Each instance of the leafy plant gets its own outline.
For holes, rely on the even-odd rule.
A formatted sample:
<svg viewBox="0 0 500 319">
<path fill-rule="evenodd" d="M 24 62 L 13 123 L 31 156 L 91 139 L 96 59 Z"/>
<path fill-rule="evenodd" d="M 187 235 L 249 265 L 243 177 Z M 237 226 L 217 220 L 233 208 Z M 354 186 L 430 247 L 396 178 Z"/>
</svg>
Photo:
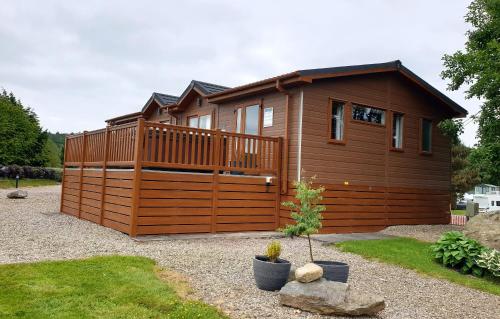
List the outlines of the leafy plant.
<svg viewBox="0 0 500 319">
<path fill-rule="evenodd" d="M 448 267 L 459 269 L 463 274 L 472 273 L 474 275 L 479 277 L 483 275 L 485 269 L 477 264 L 476 259 L 487 249 L 476 241 L 467 237 L 459 231 L 451 231 L 442 235 L 440 239 L 435 244 L 431 246 L 435 259 L 439 262 Z"/>
<path fill-rule="evenodd" d="M 266 255 L 268 258 L 270 262 L 276 262 L 279 257 L 281 253 L 281 246 L 280 242 L 275 240 L 269 243 L 266 250 Z"/>
<path fill-rule="evenodd" d="M 494 249 L 489 249 L 491 250 L 486 250 L 481 253 L 477 258 L 476 261 L 477 265 L 488 270 L 492 275 L 496 277 L 500 277 L 500 253 L 498 250 Z"/>
<path fill-rule="evenodd" d="M 466 88 L 466 98 L 478 98 L 482 103 L 480 111 L 470 117 L 478 124 L 477 137 L 479 141 L 477 148 L 472 150 L 470 160 L 471 164 L 479 169 L 479 173 L 483 183 L 500 184 L 500 131 L 500 88 L 499 71 L 500 51 L 500 0 L 473 0 L 468 8 L 468 12 L 465 16 L 465 20 L 471 28 L 466 32 L 467 39 L 464 49 L 443 57 L 444 69 L 441 74 L 442 78 L 451 80 L 447 88 L 454 91 L 460 88 Z"/>
<path fill-rule="evenodd" d="M 282 231 L 285 235 L 293 237 L 306 235 L 308 239 L 310 258 L 313 263 L 313 256 L 310 235 L 318 232 L 322 226 L 321 221 L 322 217 L 321 213 L 326 210 L 325 206 L 319 204 L 323 198 L 321 195 L 325 189 L 323 186 L 316 188 L 312 185 L 315 177 L 308 179 L 305 178 L 299 181 L 294 182 L 296 193 L 295 197 L 298 202 L 298 204 L 292 201 L 282 202 L 283 206 L 291 209 L 291 217 L 295 222 L 295 224 L 287 224 Z"/>
</svg>

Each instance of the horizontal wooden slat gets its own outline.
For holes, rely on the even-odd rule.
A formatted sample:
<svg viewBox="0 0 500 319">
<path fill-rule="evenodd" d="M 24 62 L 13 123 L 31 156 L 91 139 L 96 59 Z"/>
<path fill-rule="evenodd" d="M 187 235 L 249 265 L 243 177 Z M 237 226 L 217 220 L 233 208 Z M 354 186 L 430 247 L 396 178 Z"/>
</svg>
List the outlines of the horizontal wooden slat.
<svg viewBox="0 0 500 319">
<path fill-rule="evenodd" d="M 166 199 L 170 198 L 175 199 L 211 199 L 213 195 L 212 192 L 204 191 L 198 191 L 176 190 L 171 190 L 167 191 L 159 190 L 141 190 L 140 195 L 141 198 L 149 198 Z"/>
<path fill-rule="evenodd" d="M 111 179 L 107 178 L 106 181 L 106 186 L 122 188 L 126 188 L 131 189 L 133 186 L 133 184 L 131 180 L 119 179 Z"/>
<path fill-rule="evenodd" d="M 64 203 L 63 207 L 62 205 L 62 212 L 70 215 L 77 216 L 78 216 L 78 208 L 76 208 L 65 205 L 67 203 Z"/>
<path fill-rule="evenodd" d="M 114 204 L 105 202 L 104 205 L 104 209 L 107 210 L 114 212 L 120 213 L 121 214 L 130 215 L 131 213 L 131 207 L 119 205 Z"/>
<path fill-rule="evenodd" d="M 222 216 L 225 215 L 274 215 L 275 213 L 275 207 L 267 207 L 249 208 L 235 207 L 237 208 L 227 207 L 218 207 L 217 210 L 217 214 Z"/>
<path fill-rule="evenodd" d="M 103 218 L 114 221 L 119 222 L 125 224 L 129 224 L 130 222 L 130 217 L 131 216 L 122 214 L 107 210 L 104 210 L 103 217 Z"/>
<path fill-rule="evenodd" d="M 112 220 L 105 218 L 103 220 L 103 226 L 105 226 L 116 230 L 125 233 L 129 233 L 129 225 Z"/>
<path fill-rule="evenodd" d="M 152 217 L 138 217 L 138 225 L 195 225 L 204 224 L 208 225 L 211 221 L 211 216 L 192 216 L 184 215 L 182 216 L 174 216 Z"/>
<path fill-rule="evenodd" d="M 178 173 L 167 173 L 157 172 L 143 171 L 141 177 L 143 181 L 149 180 L 156 181 L 169 181 L 188 182 L 212 183 L 214 177 L 210 174 L 200 174 Z"/>
<path fill-rule="evenodd" d="M 240 192 L 219 192 L 218 194 L 218 198 L 221 199 L 244 199 L 263 200 L 276 200 L 276 193 L 262 193 Z"/>
<path fill-rule="evenodd" d="M 211 207 L 212 203 L 212 200 L 202 199 L 194 200 L 196 199 L 181 199 L 183 200 L 175 199 L 140 199 L 140 207 Z"/>
<path fill-rule="evenodd" d="M 195 233 L 206 233 L 210 232 L 210 225 L 158 225 L 154 226 L 137 226 L 137 235 L 160 234 L 172 234 Z"/>
<path fill-rule="evenodd" d="M 216 227 L 216 231 L 219 232 L 230 232 L 251 231 L 272 231 L 276 230 L 275 224 L 273 223 L 251 223 L 249 224 L 217 224 Z"/>
<path fill-rule="evenodd" d="M 249 223 L 274 223 L 276 217 L 272 215 L 268 215 L 264 216 L 217 216 L 216 221 L 218 223 L 236 223 L 240 224 Z"/>
<path fill-rule="evenodd" d="M 101 204 L 101 201 L 99 200 L 90 199 L 82 197 L 81 202 L 83 204 L 97 208 L 100 208 Z"/>
<path fill-rule="evenodd" d="M 138 216 L 164 216 L 187 215 L 191 215 L 195 216 L 202 215 L 211 215 L 212 211 L 211 207 L 153 207 L 139 207 Z"/>
<path fill-rule="evenodd" d="M 147 181 L 143 180 L 141 183 L 141 189 L 144 190 L 148 189 L 165 190 L 165 191 L 170 190 L 212 190 L 213 186 L 212 183 L 198 182 L 186 182 L 164 181 Z"/>
<path fill-rule="evenodd" d="M 106 203 L 110 203 L 125 206 L 131 206 L 132 202 L 132 199 L 129 197 L 123 197 L 119 196 L 109 195 L 106 194 L 104 199 Z"/>
<path fill-rule="evenodd" d="M 241 208 L 248 207 L 275 207 L 276 204 L 275 201 L 263 200 L 222 200 L 222 199 L 218 201 L 218 206 L 221 207 L 243 207 Z"/>
</svg>

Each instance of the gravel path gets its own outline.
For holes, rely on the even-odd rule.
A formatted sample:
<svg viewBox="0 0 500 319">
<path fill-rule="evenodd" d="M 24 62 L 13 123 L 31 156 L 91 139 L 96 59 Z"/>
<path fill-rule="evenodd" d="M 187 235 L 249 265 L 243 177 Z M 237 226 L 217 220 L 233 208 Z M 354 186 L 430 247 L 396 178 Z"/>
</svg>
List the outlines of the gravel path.
<svg viewBox="0 0 500 319">
<path fill-rule="evenodd" d="M 422 241 L 433 242 L 437 241 L 444 232 L 453 231 L 462 231 L 464 227 L 456 225 L 403 225 L 399 226 L 392 226 L 385 229 L 381 231 L 382 233 L 395 236 L 408 237 L 415 238 Z"/>
<path fill-rule="evenodd" d="M 0 263 L 27 262 L 41 260 L 79 258 L 96 255 L 111 254 L 127 254 L 148 256 L 158 261 L 160 265 L 171 268 L 189 276 L 196 295 L 208 303 L 218 306 L 233 318 L 322 318 L 315 315 L 279 306 L 277 293 L 264 292 L 257 289 L 254 284 L 251 266 L 252 257 L 263 250 L 268 241 L 264 239 L 229 239 L 187 240 L 152 242 L 136 242 L 121 233 L 84 221 L 58 213 L 59 186 L 28 189 L 30 198 L 23 200 L 6 200 L 6 190 L 0 190 Z M 330 259 L 349 263 L 351 268 L 349 283 L 356 289 L 384 296 L 388 305 L 378 318 L 497 318 L 500 307 L 500 297 L 481 292 L 443 281 L 419 275 L 414 272 L 396 267 L 366 260 L 356 255 L 343 253 L 314 242 L 314 250 L 318 259 Z M 283 257 L 300 265 L 307 261 L 307 241 L 300 239 L 282 239 Z"/>
</svg>

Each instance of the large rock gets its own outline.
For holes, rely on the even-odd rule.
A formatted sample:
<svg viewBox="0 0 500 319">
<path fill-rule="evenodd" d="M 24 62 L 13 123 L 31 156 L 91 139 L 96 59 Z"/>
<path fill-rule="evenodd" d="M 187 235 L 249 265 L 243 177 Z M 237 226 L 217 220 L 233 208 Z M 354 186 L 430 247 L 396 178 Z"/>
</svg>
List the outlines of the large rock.
<svg viewBox="0 0 500 319">
<path fill-rule="evenodd" d="M 297 268 L 296 266 L 292 264 L 290 270 L 289 275 L 287 281 L 287 282 L 294 281 L 295 279 L 295 272 Z"/>
<path fill-rule="evenodd" d="M 303 283 L 308 283 L 316 280 L 321 278 L 323 275 L 323 268 L 313 263 L 309 263 L 305 265 L 296 269 L 295 274 L 295 280 L 296 280 Z"/>
<path fill-rule="evenodd" d="M 7 194 L 7 197 L 13 199 L 20 199 L 25 198 L 29 195 L 28 194 L 26 191 L 22 190 L 16 190 Z"/>
<path fill-rule="evenodd" d="M 466 223 L 464 231 L 463 231 L 466 236 L 475 239 L 485 246 L 499 250 L 500 250 L 500 211 L 495 211 L 488 213 L 481 213 L 477 215 L 472 218 Z"/>
<path fill-rule="evenodd" d="M 365 315 L 374 315 L 385 308 L 385 302 L 382 297 L 373 295 L 359 293 L 351 290 L 348 284 L 328 280 L 321 278 L 320 280 L 308 283 L 303 283 L 296 281 L 289 282 L 280 290 L 280 303 L 283 305 L 311 312 L 327 315 L 348 315 L 352 316 Z"/>
</svg>

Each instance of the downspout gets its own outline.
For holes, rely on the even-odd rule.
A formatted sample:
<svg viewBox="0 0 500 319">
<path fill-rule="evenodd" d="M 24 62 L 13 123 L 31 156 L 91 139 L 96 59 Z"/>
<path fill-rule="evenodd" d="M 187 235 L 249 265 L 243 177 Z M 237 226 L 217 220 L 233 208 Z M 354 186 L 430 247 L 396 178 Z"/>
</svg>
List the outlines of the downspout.
<svg viewBox="0 0 500 319">
<path fill-rule="evenodd" d="M 299 116 L 298 137 L 298 145 L 297 166 L 297 181 L 301 181 L 301 156 L 302 140 L 302 136 L 303 116 L 303 100 L 304 102 L 303 93 L 303 89 L 301 89 L 300 92 L 299 112 Z"/>
<path fill-rule="evenodd" d="M 276 81 L 276 87 L 278 91 L 284 94 L 285 98 L 285 117 L 284 130 L 284 134 L 283 155 L 284 153 L 282 172 L 282 178 L 281 193 L 286 194 L 288 190 L 288 178 L 289 156 L 289 104 L 290 94 L 287 90 L 282 87 L 279 78 Z"/>
</svg>

